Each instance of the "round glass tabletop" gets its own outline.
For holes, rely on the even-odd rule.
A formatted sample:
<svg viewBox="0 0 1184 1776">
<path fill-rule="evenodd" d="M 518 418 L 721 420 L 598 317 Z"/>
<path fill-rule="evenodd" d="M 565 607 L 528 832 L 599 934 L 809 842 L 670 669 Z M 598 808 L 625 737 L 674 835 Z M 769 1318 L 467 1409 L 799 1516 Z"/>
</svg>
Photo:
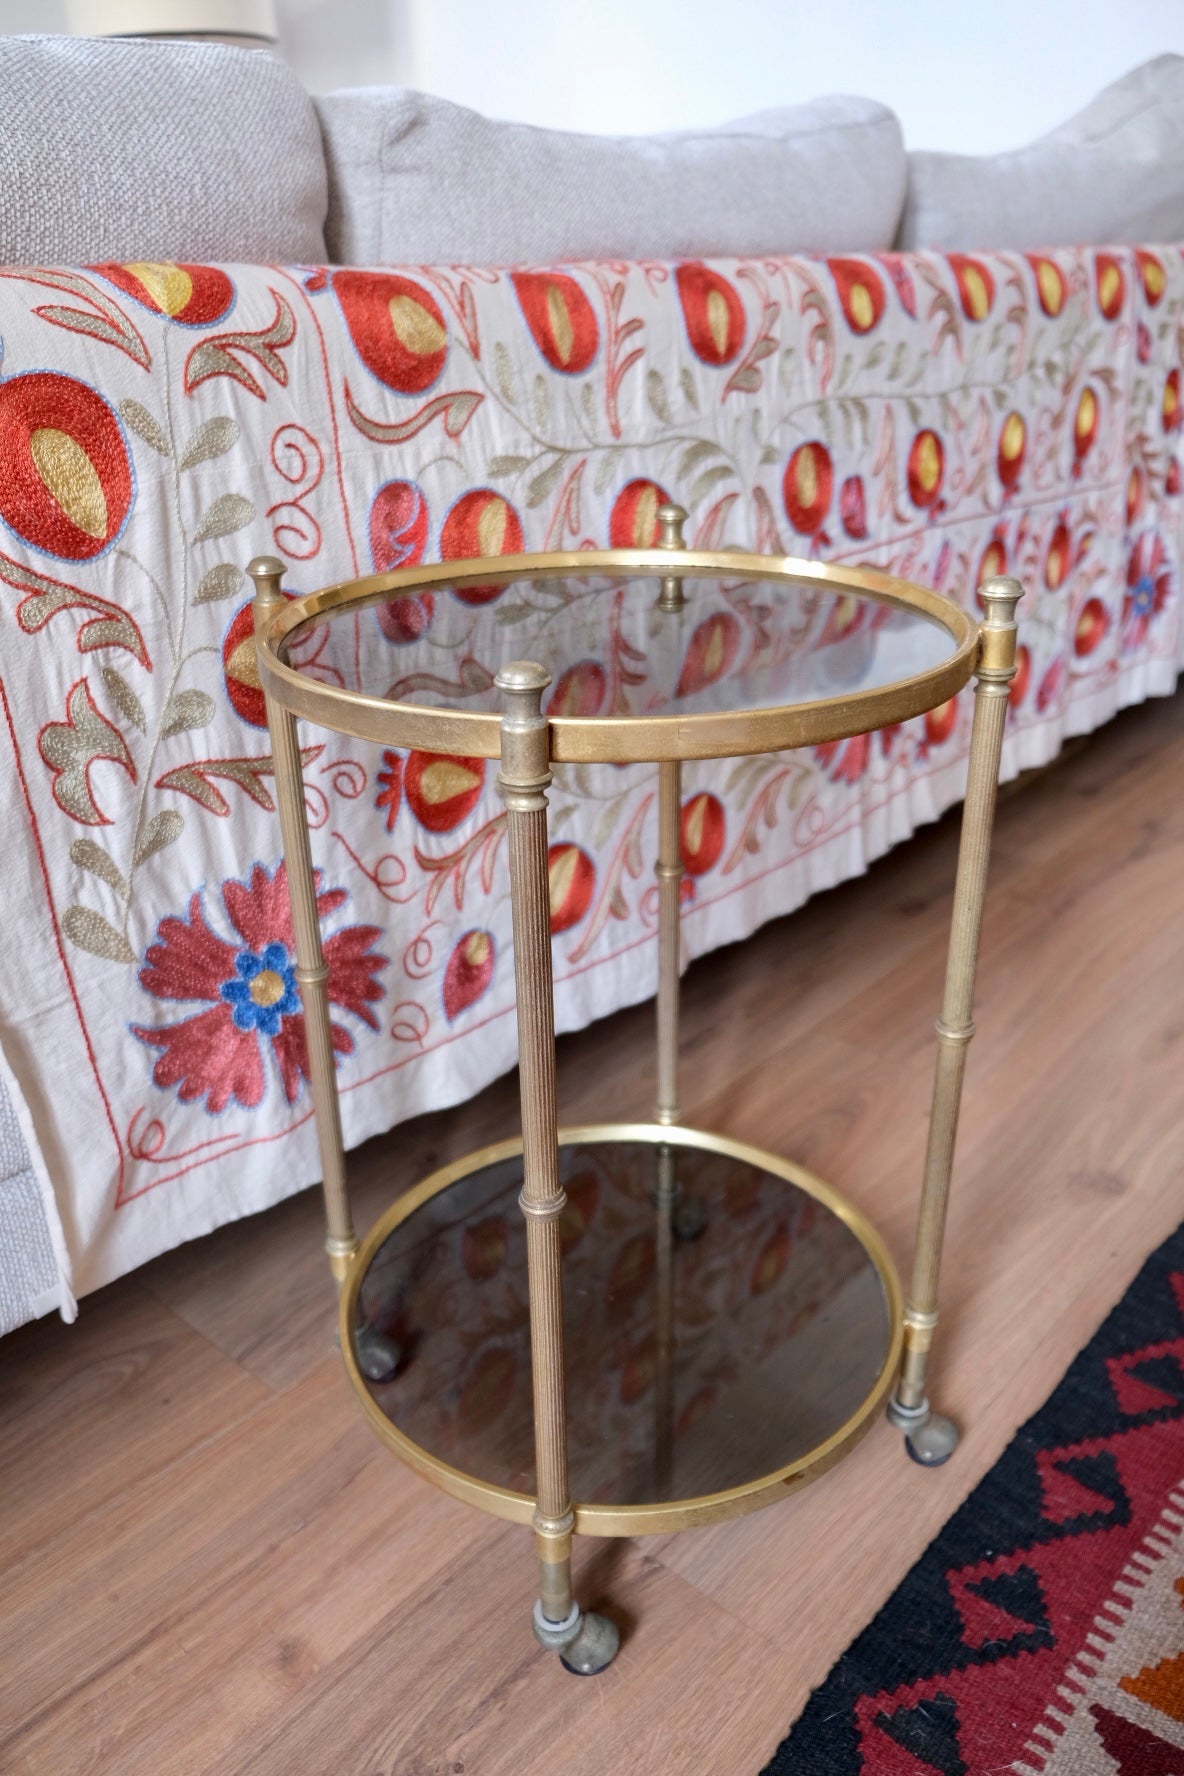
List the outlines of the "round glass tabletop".
<svg viewBox="0 0 1184 1776">
<path fill-rule="evenodd" d="M 268 689 L 297 713 L 364 737 L 431 750 L 497 756 L 504 699 L 494 680 L 512 660 L 537 662 L 552 678 L 545 700 L 555 758 L 632 760 L 725 755 L 814 742 L 901 720 L 942 703 L 966 682 L 973 668 L 978 629 L 970 617 L 938 595 L 870 569 L 836 569 L 813 562 L 652 550 L 518 558 L 495 572 L 489 561 L 453 563 L 359 581 L 296 600 L 270 620 L 262 664 Z"/>
<path fill-rule="evenodd" d="M 868 1423 L 895 1370 L 900 1322 L 899 1289 L 874 1231 L 824 1185 L 793 1166 L 721 1138 L 646 1126 L 587 1130 L 560 1137 L 560 1173 L 568 1201 L 561 1221 L 570 1485 L 580 1531 L 633 1534 L 731 1515 L 781 1495 L 829 1465 Z M 508 1144 L 428 1180 L 379 1221 L 350 1276 L 341 1322 L 348 1369 L 372 1420 L 407 1459 L 441 1484 L 492 1511 L 530 1521 L 535 1480 L 525 1225 L 516 1200 L 523 1179 L 520 1151 Z M 386 1360 L 372 1361 L 376 1333 Z"/>
</svg>

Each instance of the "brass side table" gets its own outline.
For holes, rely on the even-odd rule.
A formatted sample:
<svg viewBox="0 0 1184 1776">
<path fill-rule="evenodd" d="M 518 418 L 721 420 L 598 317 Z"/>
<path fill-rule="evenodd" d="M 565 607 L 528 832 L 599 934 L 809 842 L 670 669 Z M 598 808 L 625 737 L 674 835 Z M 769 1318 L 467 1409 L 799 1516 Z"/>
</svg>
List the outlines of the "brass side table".
<svg viewBox="0 0 1184 1776">
<path fill-rule="evenodd" d="M 577 1606 L 571 1576 L 572 1534 L 623 1535 L 674 1530 L 732 1517 L 774 1501 L 831 1467 L 867 1430 L 884 1401 L 918 1461 L 935 1465 L 952 1453 L 957 1433 L 924 1397 L 940 1263 L 1009 681 L 1015 672 L 1017 580 L 996 577 L 981 588 L 982 624 L 937 594 L 873 570 L 684 547 L 681 508 L 665 506 L 657 548 L 529 555 L 398 570 L 287 601 L 276 559 L 252 561 L 257 652 L 273 748 L 323 1171 L 330 1262 L 340 1290 L 341 1343 L 348 1374 L 370 1424 L 407 1463 L 458 1498 L 533 1530 L 540 1578 L 534 1633 L 577 1673 L 601 1671 L 618 1650 L 614 1624 Z M 899 722 L 945 704 L 975 675 L 978 681 L 939 1050 L 912 1283 L 907 1308 L 885 1247 L 861 1214 L 803 1168 L 734 1141 L 679 1126 L 677 1082 L 682 761 L 826 744 Z M 400 1196 L 359 1245 L 351 1217 L 295 718 L 356 737 L 436 755 L 499 760 L 508 839 L 520 1065 L 521 1137 L 447 1167 Z M 653 1121 L 558 1130 L 548 863 L 548 795 L 552 764 L 657 763 L 659 777 L 657 1087 Z M 446 644 L 487 669 L 454 697 L 438 672 L 392 674 L 392 634 L 405 668 L 432 602 Z M 611 709 L 582 714 L 596 698 L 545 693 L 605 648 L 610 626 L 614 650 L 634 668 L 618 675 Z M 727 614 L 745 609 L 755 641 L 745 652 L 732 646 Z M 315 633 L 316 677 L 289 657 Z M 527 628 L 532 659 L 509 658 Z M 516 616 L 498 622 L 504 592 Z"/>
</svg>

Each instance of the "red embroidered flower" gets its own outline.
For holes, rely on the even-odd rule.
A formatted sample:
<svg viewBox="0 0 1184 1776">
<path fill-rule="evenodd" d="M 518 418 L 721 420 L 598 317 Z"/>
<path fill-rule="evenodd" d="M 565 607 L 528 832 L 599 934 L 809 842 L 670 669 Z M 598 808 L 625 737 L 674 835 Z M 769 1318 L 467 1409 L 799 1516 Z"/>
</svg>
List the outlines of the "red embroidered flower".
<svg viewBox="0 0 1184 1776">
<path fill-rule="evenodd" d="M 201 889 L 191 897 L 187 919 L 169 916 L 161 920 L 139 976 L 141 986 L 160 1000 L 207 1002 L 209 1007 L 172 1024 L 155 1027 L 132 1026 L 133 1035 L 162 1051 L 153 1069 L 153 1081 L 164 1090 L 175 1086 L 182 1101 L 204 1100 L 210 1114 L 221 1113 L 232 1100 L 250 1109 L 261 1103 L 266 1085 L 265 1053 L 272 1049 L 288 1103 L 296 1102 L 308 1070 L 304 1021 L 294 975 L 295 945 L 285 866 L 282 862 L 272 874 L 256 863 L 246 884 L 232 879 L 221 884 L 222 906 L 236 941 L 220 938 L 206 920 Z M 324 939 L 329 1000 L 377 1030 L 378 1021 L 370 1007 L 384 992 L 375 977 L 388 961 L 371 950 L 381 933 L 377 927 L 357 924 Z M 322 919 L 347 903 L 345 889 L 317 892 L 317 910 Z M 332 1041 L 336 1054 L 351 1054 L 355 1040 L 348 1030 L 333 1022 Z"/>
<path fill-rule="evenodd" d="M 832 741 L 816 746 L 814 752 L 816 759 L 833 781 L 843 781 L 853 784 L 861 778 L 870 758 L 870 734 L 861 734 L 844 741 Z"/>
<path fill-rule="evenodd" d="M 402 800 L 403 760 L 399 754 L 389 749 L 383 749 L 382 764 L 376 775 L 376 779 L 380 787 L 375 799 L 375 806 L 380 810 L 385 810 L 386 832 L 393 831 Z"/>
<path fill-rule="evenodd" d="M 813 748 L 815 758 L 832 781 L 853 784 L 859 781 L 872 759 L 872 734 L 864 733 L 842 740 L 823 743 Z M 878 731 L 883 757 L 888 757 L 901 724 L 894 724 Z"/>
<path fill-rule="evenodd" d="M 1037 711 L 1042 714 L 1058 706 L 1065 677 L 1065 661 L 1063 656 L 1059 656 L 1050 663 L 1043 676 L 1037 691 L 1036 704 Z"/>
<path fill-rule="evenodd" d="M 1161 538 L 1155 532 L 1146 532 L 1133 549 L 1128 563 L 1127 586 L 1123 608 L 1123 643 L 1126 648 L 1136 649 L 1145 641 L 1152 619 L 1164 609 L 1172 594 L 1173 576 Z"/>
</svg>

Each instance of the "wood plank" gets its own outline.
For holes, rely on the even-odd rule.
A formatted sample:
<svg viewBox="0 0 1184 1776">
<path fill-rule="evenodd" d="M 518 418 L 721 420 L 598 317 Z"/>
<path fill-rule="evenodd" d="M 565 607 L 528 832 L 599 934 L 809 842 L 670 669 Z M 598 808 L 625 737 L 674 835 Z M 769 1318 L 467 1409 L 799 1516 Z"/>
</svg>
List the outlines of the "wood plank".
<svg viewBox="0 0 1184 1776">
<path fill-rule="evenodd" d="M 116 1503 L 131 1482 L 164 1473 L 185 1454 L 247 1415 L 265 1390 L 220 1351 L 152 1299 L 133 1278 L 127 1278 L 84 1307 L 81 1326 L 66 1326 L 56 1316 L 25 1326 L 3 1341 L 3 1388 L 0 1399 L 0 1574 L 18 1562 L 40 1558 L 44 1546 L 57 1540 L 64 1522 L 100 1516 Z"/>
<path fill-rule="evenodd" d="M 315 1374 L 157 1476 L 129 1486 L 100 1521 L 63 1521 L 53 1544 L 6 1574 L 0 1656 L 0 1763 L 19 1755 L 37 1772 L 144 1768 L 199 1772 L 220 1768 L 246 1730 L 287 1712 L 301 1689 L 413 1596 L 433 1591 L 436 1572 L 493 1526 L 419 1481 L 384 1451 L 366 1428 L 337 1363 L 325 1362 Z M 37 1648 L 35 1661 L 21 1659 L 21 1648 Z"/>
<path fill-rule="evenodd" d="M 532 1580 L 522 1535 L 504 1530 L 487 1535 L 472 1555 L 457 1562 L 404 1615 L 379 1625 L 356 1661 L 324 1672 L 306 1700 L 271 1733 L 243 1743 L 225 1776 L 288 1776 L 295 1769 L 433 1776 L 460 1771 L 502 1776 L 554 1769 L 568 1776 L 601 1776 L 605 1770 L 628 1770 L 631 1776 L 667 1776 L 675 1770 L 755 1771 L 782 1721 L 781 1692 L 790 1675 L 785 1660 L 755 1633 L 634 1547 L 615 1543 L 583 1545 L 578 1577 L 587 1598 L 598 1603 L 605 1588 L 625 1637 L 618 1661 L 594 1680 L 577 1680 L 534 1644 L 528 1625 Z M 750 1684 L 756 1670 L 767 1680 L 761 1688 Z"/>
</svg>

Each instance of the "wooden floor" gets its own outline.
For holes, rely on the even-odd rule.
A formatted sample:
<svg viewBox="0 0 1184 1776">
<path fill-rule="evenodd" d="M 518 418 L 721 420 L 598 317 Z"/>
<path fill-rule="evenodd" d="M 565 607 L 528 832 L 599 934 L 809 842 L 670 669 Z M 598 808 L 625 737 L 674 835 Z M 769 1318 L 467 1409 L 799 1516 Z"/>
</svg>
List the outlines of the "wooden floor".
<svg viewBox="0 0 1184 1776">
<path fill-rule="evenodd" d="M 617 1664 L 581 1683 L 536 1649 L 528 1628 L 534 1578 L 527 1533 L 471 1513 L 400 1468 L 362 1423 L 332 1344 L 332 1306 L 312 1193 L 178 1251 L 84 1302 L 79 1326 L 29 1326 L 0 1345 L 0 1770 L 24 1776 L 240 1776 L 600 1776 L 757 1773 L 814 1686 L 1065 1368 L 1153 1247 L 1184 1217 L 1184 697 L 1132 711 L 1001 805 L 949 1239 L 937 1395 L 968 1429 L 954 1462 L 928 1474 L 904 1460 L 899 1437 L 883 1422 L 839 1469 L 796 1498 L 738 1523 L 648 1542 L 579 1544 L 582 1598 L 607 1601 L 625 1636 Z M 957 833 L 946 819 L 849 884 L 689 971 L 685 985 L 686 1119 L 791 1154 L 832 1180 L 875 1219 L 904 1267 L 917 1193 Z M 652 1007 L 639 1007 L 561 1043 L 561 1100 L 567 1119 L 648 1112 Z M 512 1079 L 457 1112 L 418 1120 L 359 1155 L 361 1222 L 424 1170 L 516 1127 Z"/>
</svg>

